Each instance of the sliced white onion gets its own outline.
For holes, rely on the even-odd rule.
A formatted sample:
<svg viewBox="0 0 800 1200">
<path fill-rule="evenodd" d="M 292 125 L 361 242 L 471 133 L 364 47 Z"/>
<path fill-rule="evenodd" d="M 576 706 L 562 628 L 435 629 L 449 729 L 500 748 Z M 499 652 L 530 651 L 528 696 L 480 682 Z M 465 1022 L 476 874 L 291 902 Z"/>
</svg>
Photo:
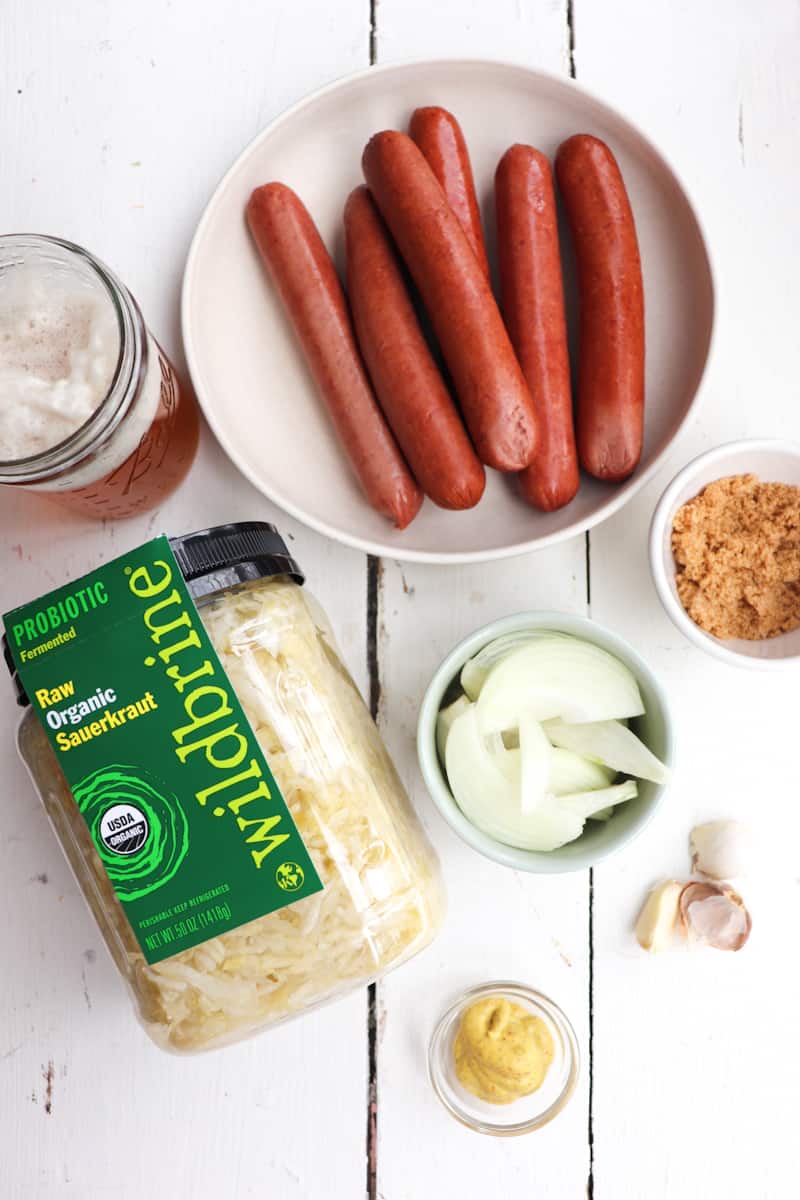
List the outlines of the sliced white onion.
<svg viewBox="0 0 800 1200">
<path fill-rule="evenodd" d="M 558 796 L 566 793 L 588 791 L 609 786 L 614 779 L 615 771 L 601 764 L 592 761 L 570 750 L 553 746 L 551 750 L 550 765 L 550 774 L 547 786 L 547 790 Z"/>
<path fill-rule="evenodd" d="M 614 813 L 614 806 L 609 806 L 590 814 L 588 819 L 603 822 L 608 821 Z"/>
<path fill-rule="evenodd" d="M 498 767 L 508 778 L 518 782 L 521 778 L 521 758 L 519 744 L 515 747 L 507 747 L 501 734 L 492 734 L 484 739 L 489 753 Z"/>
<path fill-rule="evenodd" d="M 548 794 L 543 803 L 531 817 L 522 817 L 525 826 L 520 835 L 525 840 L 515 841 L 510 844 L 523 848 L 543 852 L 549 852 L 577 839 L 583 831 L 584 819 L 561 805 L 560 800 Z"/>
<path fill-rule="evenodd" d="M 550 637 L 559 636 L 550 631 L 522 630 L 500 636 L 489 643 L 463 666 L 460 679 L 461 685 L 468 698 L 473 701 L 477 699 L 490 670 L 512 651 L 542 636 Z"/>
<path fill-rule="evenodd" d="M 521 778 L 511 779 L 497 766 L 478 727 L 476 709 L 472 705 L 455 719 L 450 730 L 446 748 L 446 768 L 452 793 L 461 810 L 472 824 L 500 842 L 525 849 L 546 851 L 556 848 L 580 836 L 584 820 L 547 794 L 537 811 L 530 815 L 523 814 L 520 802 Z M 517 763 L 521 762 L 521 751 L 506 751 Z"/>
<path fill-rule="evenodd" d="M 581 793 L 568 794 L 555 798 L 555 802 L 581 818 L 585 819 L 605 809 L 635 798 L 638 794 L 638 787 L 635 780 L 627 780 L 620 784 L 609 787 Z"/>
<path fill-rule="evenodd" d="M 669 777 L 670 771 L 644 744 L 630 729 L 615 720 L 570 724 L 562 720 L 552 720 L 545 723 L 545 732 L 554 745 L 571 751 L 605 765 L 613 770 L 658 783 L 665 783 Z"/>
<path fill-rule="evenodd" d="M 461 677 L 466 693 L 441 712 L 437 718 L 436 740 L 453 796 L 469 822 L 498 841 L 523 849 L 548 852 L 580 837 L 587 819 L 608 820 L 617 806 L 639 794 L 635 778 L 613 783 L 618 771 L 663 782 L 669 772 L 623 723 L 645 711 L 636 680 L 626 666 L 600 647 L 565 634 L 542 630 L 509 634 L 494 640 L 465 665 Z"/>
<path fill-rule="evenodd" d="M 471 822 L 487 832 L 492 832 L 492 813 L 500 815 L 519 811 L 520 778 L 509 777 L 495 762 L 478 728 L 475 705 L 470 705 L 453 720 L 447 739 L 445 763 L 450 788 L 458 805 Z"/>
<path fill-rule="evenodd" d="M 541 724 L 527 713 L 520 714 L 519 729 L 521 768 L 521 796 L 520 800 L 522 813 L 528 815 L 535 813 L 545 798 L 551 767 L 551 758 L 552 748 Z"/>
<path fill-rule="evenodd" d="M 461 695 L 447 707 L 439 711 L 436 723 L 436 745 L 441 764 L 445 764 L 447 738 L 451 727 L 456 717 L 466 710 L 470 703 L 466 696 Z"/>
<path fill-rule="evenodd" d="M 491 669 L 481 689 L 477 704 L 480 727 L 485 734 L 512 729 L 519 725 L 519 713 L 526 712 L 539 722 L 559 717 L 569 722 L 592 722 L 642 715 L 644 709 L 636 680 L 628 668 L 600 647 L 573 637 L 560 636 L 552 638 L 541 638 L 512 652 Z"/>
</svg>

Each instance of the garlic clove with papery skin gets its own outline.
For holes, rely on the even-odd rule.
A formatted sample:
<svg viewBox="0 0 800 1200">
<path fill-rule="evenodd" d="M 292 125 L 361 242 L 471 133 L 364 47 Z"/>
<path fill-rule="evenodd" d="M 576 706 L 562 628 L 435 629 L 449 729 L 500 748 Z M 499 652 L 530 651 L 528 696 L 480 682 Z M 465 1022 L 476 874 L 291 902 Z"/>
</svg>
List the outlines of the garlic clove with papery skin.
<svg viewBox="0 0 800 1200">
<path fill-rule="evenodd" d="M 696 826 L 690 834 L 690 847 L 693 871 L 716 880 L 734 879 L 746 874 L 751 837 L 748 827 L 741 822 L 733 820 L 718 820 Z"/>
<path fill-rule="evenodd" d="M 751 931 L 751 918 L 740 895 L 726 884 L 702 882 L 690 882 L 683 887 L 679 899 L 680 920 L 690 942 L 708 945 L 721 950 L 738 951 L 746 944 Z"/>
<path fill-rule="evenodd" d="M 666 880 L 652 889 L 645 901 L 636 923 L 635 932 L 637 940 L 642 948 L 652 953 L 660 952 L 668 948 L 676 931 L 679 912 L 679 903 L 684 885 L 674 880 Z"/>
</svg>

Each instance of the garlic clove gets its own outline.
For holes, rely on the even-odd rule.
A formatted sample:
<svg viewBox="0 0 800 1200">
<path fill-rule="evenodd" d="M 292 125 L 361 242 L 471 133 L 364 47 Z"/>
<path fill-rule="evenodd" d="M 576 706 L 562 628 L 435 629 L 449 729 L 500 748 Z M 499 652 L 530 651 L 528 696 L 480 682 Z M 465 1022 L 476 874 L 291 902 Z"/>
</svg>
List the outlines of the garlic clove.
<svg viewBox="0 0 800 1200">
<path fill-rule="evenodd" d="M 663 951 L 668 948 L 675 932 L 678 919 L 680 898 L 684 888 L 683 884 L 673 880 L 666 880 L 652 889 L 645 901 L 636 923 L 635 932 L 638 943 L 644 949 L 652 953 Z"/>
<path fill-rule="evenodd" d="M 746 824 L 732 820 L 718 820 L 696 826 L 691 832 L 690 843 L 693 871 L 718 880 L 732 879 L 746 874 L 749 846 L 751 836 Z"/>
<path fill-rule="evenodd" d="M 681 923 L 690 941 L 714 947 L 721 950 L 738 951 L 746 944 L 751 931 L 751 918 L 740 895 L 726 884 L 699 882 L 690 882 L 683 887 L 679 899 L 679 909 Z"/>
</svg>

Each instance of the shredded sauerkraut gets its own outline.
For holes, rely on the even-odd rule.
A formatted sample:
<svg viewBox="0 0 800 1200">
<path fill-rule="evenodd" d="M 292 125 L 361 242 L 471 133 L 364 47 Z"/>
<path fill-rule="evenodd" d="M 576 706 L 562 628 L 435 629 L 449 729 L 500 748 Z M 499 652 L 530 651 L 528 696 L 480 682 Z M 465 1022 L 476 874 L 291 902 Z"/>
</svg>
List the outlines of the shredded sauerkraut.
<svg viewBox="0 0 800 1200">
<path fill-rule="evenodd" d="M 116 962 L 131 985 L 143 1022 L 156 1043 L 182 1053 L 218 1046 L 285 1019 L 377 977 L 428 944 L 441 922 L 443 902 L 436 858 L 415 817 L 399 779 L 354 683 L 341 663 L 324 617 L 301 589 L 283 578 L 247 583 L 199 603 L 200 614 L 259 741 L 323 883 L 323 891 L 153 965 L 147 965 L 37 718 L 29 711 L 20 730 L 20 747 L 41 791 L 49 815 Z"/>
</svg>

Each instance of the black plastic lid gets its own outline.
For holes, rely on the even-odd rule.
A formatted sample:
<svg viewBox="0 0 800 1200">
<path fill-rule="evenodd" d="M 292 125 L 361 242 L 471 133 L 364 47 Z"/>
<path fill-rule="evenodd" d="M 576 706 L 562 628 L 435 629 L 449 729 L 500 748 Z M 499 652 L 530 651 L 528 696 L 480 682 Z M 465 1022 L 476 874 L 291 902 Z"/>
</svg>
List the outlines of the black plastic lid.
<svg viewBox="0 0 800 1200">
<path fill-rule="evenodd" d="M 26 707 L 30 703 L 20 681 L 11 653 L 5 632 L 2 637 L 3 656 L 7 667 L 12 677 L 12 683 L 14 687 L 17 705 L 21 707 Z"/>
<path fill-rule="evenodd" d="M 274 525 L 263 522 L 239 522 L 214 527 L 171 539 L 170 544 L 191 595 L 196 599 L 242 583 L 272 576 L 286 575 L 302 586 L 305 578 Z M 25 708 L 30 703 L 19 678 L 5 633 L 2 638 L 3 655 L 15 689 L 17 705 Z"/>
<path fill-rule="evenodd" d="M 180 537 L 170 539 L 170 544 L 190 592 L 195 599 L 244 582 L 277 575 L 287 575 L 302 585 L 304 581 L 303 574 L 274 525 L 263 522 L 241 522 L 217 526 Z"/>
</svg>

